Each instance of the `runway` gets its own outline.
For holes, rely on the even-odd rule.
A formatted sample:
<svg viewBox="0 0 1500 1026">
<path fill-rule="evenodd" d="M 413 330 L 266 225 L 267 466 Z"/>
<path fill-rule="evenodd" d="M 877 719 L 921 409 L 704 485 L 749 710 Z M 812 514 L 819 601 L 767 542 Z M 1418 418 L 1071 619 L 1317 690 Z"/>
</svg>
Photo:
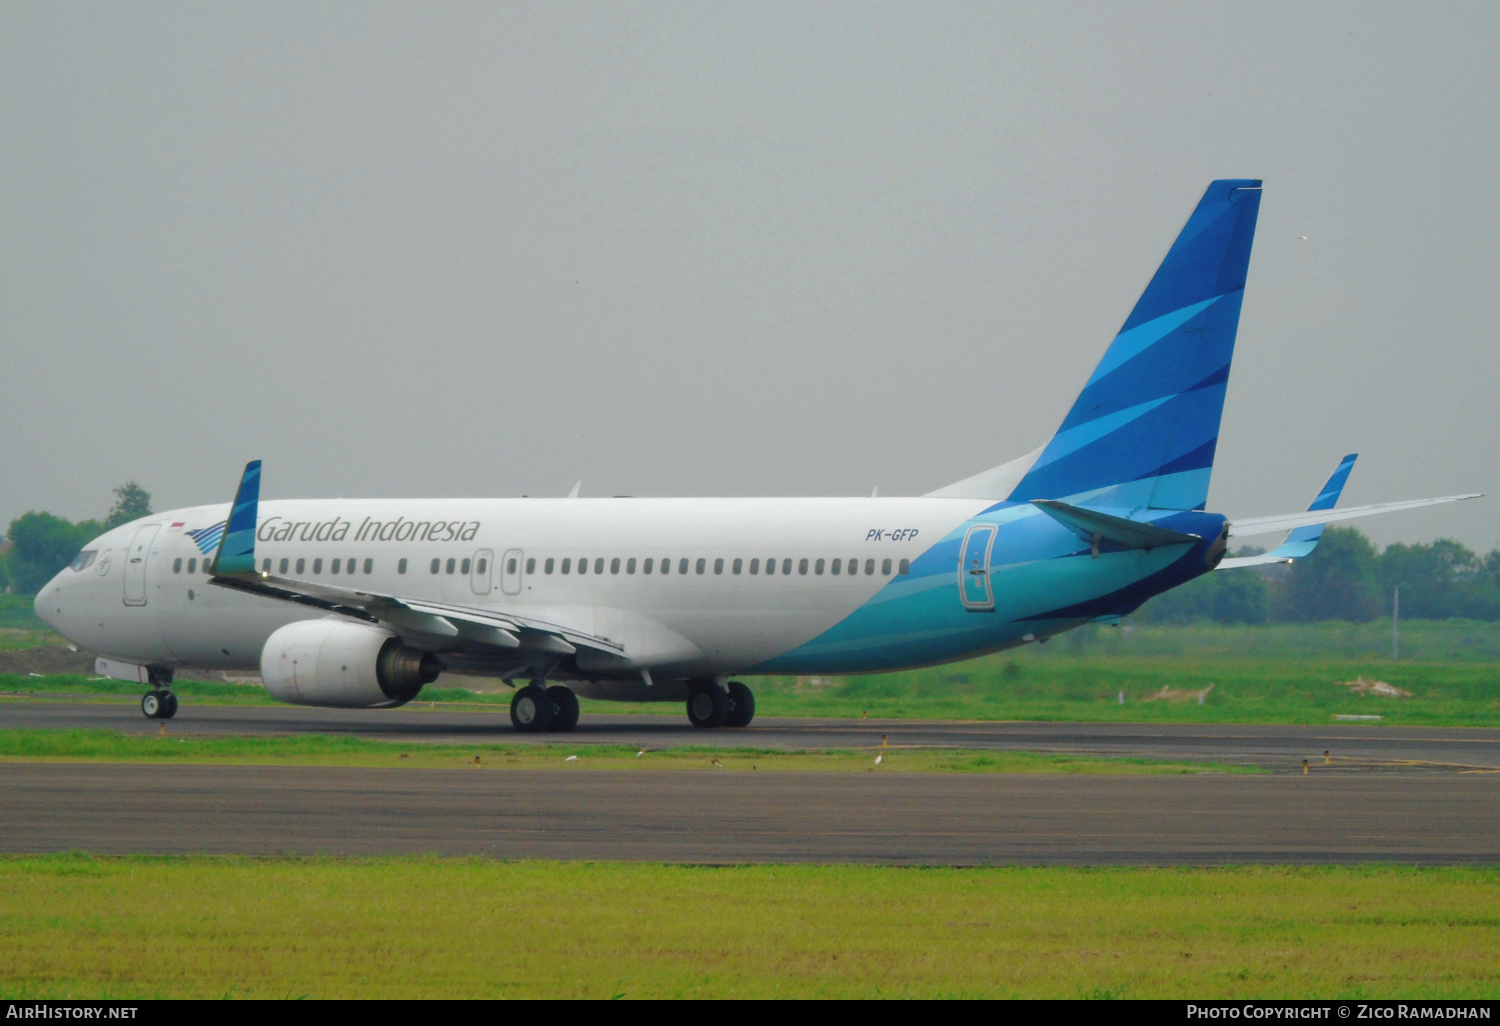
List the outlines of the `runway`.
<svg viewBox="0 0 1500 1026">
<path fill-rule="evenodd" d="M 761 717 L 745 730 L 700 731 L 691 727 L 682 714 L 586 715 L 569 735 L 524 735 L 513 731 L 504 706 L 476 710 L 416 704 L 395 710 L 344 710 L 272 706 L 196 706 L 186 702 L 167 728 L 173 735 L 289 735 L 317 733 L 411 742 L 515 744 L 606 743 L 660 748 L 681 745 L 737 746 L 785 750 L 874 747 L 884 738 L 894 746 L 1042 751 L 1254 765 L 1270 772 L 1301 773 L 1302 759 L 1309 759 L 1320 772 L 1433 772 L 1500 771 L 1500 729 L 1331 724 L 1325 726 L 1077 723 L 831 719 Z M 145 719 L 134 702 L 7 700 L 0 701 L 0 728 L 63 729 L 112 729 L 145 735 L 157 732 L 158 722 Z M 1323 752 L 1329 751 L 1332 765 L 1323 764 Z"/>
<path fill-rule="evenodd" d="M 1170 864 L 1408 862 L 1461 864 L 1500 863 L 1500 775 L 1358 774 L 1165 777 L 682 771 L 349 769 L 122 764 L 10 763 L 0 793 L 0 851 L 17 852 L 84 850 L 97 853 L 406 854 L 710 863 L 827 862 L 946 865 L 1001 864 Z"/>
<path fill-rule="evenodd" d="M 1451 864 L 1500 863 L 1500 730 L 1440 728 L 1164 725 L 761 718 L 747 730 L 702 732 L 673 715 L 587 716 L 572 735 L 519 735 L 511 729 L 504 709 L 458 710 L 419 706 L 387 711 L 184 705 L 167 729 L 173 736 L 335 734 L 416 742 L 750 746 L 769 749 L 854 748 L 879 745 L 1046 751 L 1252 764 L 1271 771 L 1262 775 L 1110 776 L 581 770 L 576 768 L 444 770 L 10 762 L 0 792 L 0 851 L 86 850 L 100 853 L 433 854 L 722 863 L 790 861 L 914 864 L 1191 864 L 1395 861 Z M 111 729 L 154 736 L 160 723 L 144 719 L 132 702 L 0 701 L 0 728 Z"/>
</svg>

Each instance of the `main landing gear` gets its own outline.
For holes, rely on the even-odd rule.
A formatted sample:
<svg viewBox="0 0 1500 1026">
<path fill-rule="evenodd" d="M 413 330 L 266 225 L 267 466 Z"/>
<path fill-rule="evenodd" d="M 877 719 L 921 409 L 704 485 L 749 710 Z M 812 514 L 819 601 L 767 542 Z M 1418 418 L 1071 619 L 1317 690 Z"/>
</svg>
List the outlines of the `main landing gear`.
<svg viewBox="0 0 1500 1026">
<path fill-rule="evenodd" d="M 696 727 L 707 729 L 721 727 L 742 728 L 748 726 L 753 719 L 755 711 L 755 702 L 753 694 L 747 686 L 738 681 L 731 681 L 725 686 L 721 686 L 715 681 L 695 681 L 690 683 L 690 693 L 687 702 L 687 711 L 690 722 Z"/>
<path fill-rule="evenodd" d="M 510 711 L 513 725 L 517 731 L 528 733 L 567 732 L 575 728 L 579 717 L 579 701 L 571 689 L 561 685 L 546 687 L 542 681 L 534 681 L 516 692 L 512 699 Z"/>
<path fill-rule="evenodd" d="M 170 689 L 172 678 L 171 672 L 150 671 L 149 682 L 154 688 L 141 699 L 141 710 L 148 719 L 171 719 L 178 710 L 178 698 Z"/>
</svg>

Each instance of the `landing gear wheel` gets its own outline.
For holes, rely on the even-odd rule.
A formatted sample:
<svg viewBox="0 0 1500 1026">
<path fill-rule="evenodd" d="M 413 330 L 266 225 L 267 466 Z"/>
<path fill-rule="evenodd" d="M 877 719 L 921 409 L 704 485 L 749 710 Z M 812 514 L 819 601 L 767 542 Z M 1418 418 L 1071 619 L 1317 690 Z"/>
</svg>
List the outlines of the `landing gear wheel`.
<svg viewBox="0 0 1500 1026">
<path fill-rule="evenodd" d="M 576 727 L 579 715 L 579 701 L 570 688 L 560 685 L 555 685 L 546 689 L 546 694 L 553 702 L 556 712 L 547 728 L 550 732 L 567 733 Z"/>
<path fill-rule="evenodd" d="M 178 707 L 178 700 L 174 693 L 165 689 L 155 689 L 143 696 L 141 703 L 141 708 L 144 715 L 150 719 L 171 719 L 175 714 Z"/>
<path fill-rule="evenodd" d="M 694 686 L 687 701 L 688 717 L 693 726 L 700 728 L 716 728 L 724 725 L 730 710 L 730 699 L 723 689 L 713 683 Z"/>
<path fill-rule="evenodd" d="M 753 693 L 746 685 L 738 681 L 731 681 L 728 685 L 728 694 L 730 708 L 724 722 L 725 727 L 738 728 L 747 727 L 753 719 L 755 712 L 755 701 Z"/>
<path fill-rule="evenodd" d="M 555 704 L 545 688 L 535 684 L 531 684 L 518 690 L 512 699 L 510 710 L 513 725 L 519 732 L 538 733 L 546 731 L 554 718 L 556 711 Z"/>
</svg>

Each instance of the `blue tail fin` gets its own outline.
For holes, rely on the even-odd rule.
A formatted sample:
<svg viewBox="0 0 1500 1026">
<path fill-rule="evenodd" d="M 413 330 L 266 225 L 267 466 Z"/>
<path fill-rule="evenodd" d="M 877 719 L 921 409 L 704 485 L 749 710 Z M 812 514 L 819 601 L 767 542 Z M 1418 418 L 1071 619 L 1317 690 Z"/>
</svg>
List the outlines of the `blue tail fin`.
<svg viewBox="0 0 1500 1026">
<path fill-rule="evenodd" d="M 254 460 L 246 466 L 231 509 L 211 572 L 215 575 L 253 574 L 255 559 L 254 546 L 258 515 L 258 495 L 262 461 Z"/>
<path fill-rule="evenodd" d="M 1259 180 L 1218 180 L 1209 187 L 1056 434 L 1009 498 L 1014 501 L 1050 498 L 1101 507 L 1199 509 L 1205 506 L 1261 194 Z"/>
</svg>

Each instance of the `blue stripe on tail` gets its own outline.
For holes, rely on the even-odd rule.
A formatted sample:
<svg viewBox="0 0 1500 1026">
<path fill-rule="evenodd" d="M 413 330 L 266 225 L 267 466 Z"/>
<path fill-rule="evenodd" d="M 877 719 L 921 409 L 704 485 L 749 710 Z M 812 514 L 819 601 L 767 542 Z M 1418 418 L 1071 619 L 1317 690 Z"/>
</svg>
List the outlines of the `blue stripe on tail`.
<svg viewBox="0 0 1500 1026">
<path fill-rule="evenodd" d="M 256 460 L 247 464 L 229 515 L 212 572 L 217 575 L 245 574 L 254 572 L 254 545 L 258 514 L 258 495 L 262 461 Z"/>
<path fill-rule="evenodd" d="M 1009 498 L 1013 501 L 1050 498 L 1097 506 L 1136 508 L 1201 509 L 1205 506 L 1261 194 L 1259 180 L 1213 181 L 1051 442 Z"/>
</svg>

